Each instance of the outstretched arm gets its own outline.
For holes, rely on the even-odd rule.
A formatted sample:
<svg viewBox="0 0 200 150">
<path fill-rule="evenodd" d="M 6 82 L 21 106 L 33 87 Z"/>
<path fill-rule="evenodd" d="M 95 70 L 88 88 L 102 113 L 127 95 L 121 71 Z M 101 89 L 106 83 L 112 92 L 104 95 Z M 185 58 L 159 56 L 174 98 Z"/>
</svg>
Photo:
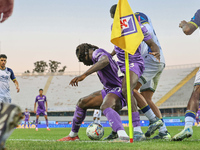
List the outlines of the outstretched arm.
<svg viewBox="0 0 200 150">
<path fill-rule="evenodd" d="M 84 73 L 82 75 L 78 76 L 71 80 L 71 82 L 69 84 L 73 86 L 78 86 L 78 82 L 82 81 L 89 75 L 102 69 L 108 65 L 109 63 L 109 58 L 105 55 L 101 57 L 97 63 L 96 63 L 91 67 Z"/>
<path fill-rule="evenodd" d="M 150 39 L 144 42 L 151 48 L 152 52 L 149 54 L 152 54 L 160 63 L 160 50 L 156 43 L 152 40 L 154 39 Z"/>
<path fill-rule="evenodd" d="M 180 28 L 182 28 L 182 31 L 187 35 L 191 35 L 197 28 L 194 24 L 187 22 L 184 20 L 182 21 L 181 22 L 179 25 Z"/>
</svg>

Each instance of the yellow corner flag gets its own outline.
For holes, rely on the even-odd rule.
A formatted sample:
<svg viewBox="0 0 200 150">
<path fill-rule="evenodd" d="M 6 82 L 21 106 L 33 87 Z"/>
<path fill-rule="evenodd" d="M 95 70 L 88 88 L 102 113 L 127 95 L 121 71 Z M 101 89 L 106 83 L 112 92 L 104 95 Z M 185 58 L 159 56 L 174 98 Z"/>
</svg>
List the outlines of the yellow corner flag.
<svg viewBox="0 0 200 150">
<path fill-rule="evenodd" d="M 115 13 L 112 29 L 111 40 L 112 43 L 125 51 L 133 55 L 136 51 L 142 41 L 144 37 L 142 31 L 138 22 L 127 0 L 119 0 L 117 6 Z"/>
<path fill-rule="evenodd" d="M 125 51 L 125 61 L 126 71 L 127 99 L 128 109 L 129 125 L 129 129 L 130 143 L 134 142 L 133 141 L 133 133 L 132 118 L 131 99 L 130 79 L 129 68 L 129 60 L 128 53 L 134 55 L 144 37 L 143 33 L 137 20 L 129 5 L 127 0 L 119 0 L 115 13 L 112 29 L 111 40 L 112 43 Z"/>
</svg>

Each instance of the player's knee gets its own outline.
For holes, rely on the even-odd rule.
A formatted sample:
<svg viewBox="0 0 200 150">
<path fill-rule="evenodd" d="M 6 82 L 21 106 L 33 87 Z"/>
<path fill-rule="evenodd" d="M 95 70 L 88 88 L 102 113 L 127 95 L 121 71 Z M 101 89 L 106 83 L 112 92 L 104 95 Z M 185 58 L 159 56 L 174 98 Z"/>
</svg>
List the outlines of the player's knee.
<svg viewBox="0 0 200 150">
<path fill-rule="evenodd" d="M 77 101 L 77 106 L 83 109 L 86 109 L 86 104 L 84 98 L 80 98 L 78 102 Z"/>
</svg>

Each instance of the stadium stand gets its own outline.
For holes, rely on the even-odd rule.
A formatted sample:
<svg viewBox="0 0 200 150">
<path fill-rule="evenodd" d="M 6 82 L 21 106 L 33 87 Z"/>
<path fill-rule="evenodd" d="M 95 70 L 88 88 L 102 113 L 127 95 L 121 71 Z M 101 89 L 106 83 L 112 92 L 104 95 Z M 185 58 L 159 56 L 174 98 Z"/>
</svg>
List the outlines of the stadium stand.
<svg viewBox="0 0 200 150">
<path fill-rule="evenodd" d="M 22 107 L 22 111 L 26 108 L 33 112 L 33 107 L 35 98 L 38 94 L 38 90 L 41 88 L 47 88 L 45 92 L 48 100 L 49 112 L 73 111 L 75 110 L 75 106 L 77 102 L 80 98 L 85 96 L 91 93 L 102 89 L 102 85 L 99 80 L 96 74 L 92 75 L 88 77 L 82 82 L 80 82 L 78 87 L 69 86 L 69 83 L 78 72 L 74 73 L 67 72 L 63 74 L 48 74 L 50 73 L 44 74 L 16 74 L 18 80 L 20 85 L 21 90 L 20 93 L 17 93 L 13 84 L 11 84 L 11 90 L 12 102 Z M 192 64 L 188 65 L 169 66 L 165 68 L 161 76 L 157 89 L 153 97 L 153 101 L 161 108 L 175 108 L 186 107 L 188 101 L 192 91 L 195 74 L 195 72 L 200 65 L 200 64 Z M 187 77 L 190 76 L 190 78 Z"/>
</svg>

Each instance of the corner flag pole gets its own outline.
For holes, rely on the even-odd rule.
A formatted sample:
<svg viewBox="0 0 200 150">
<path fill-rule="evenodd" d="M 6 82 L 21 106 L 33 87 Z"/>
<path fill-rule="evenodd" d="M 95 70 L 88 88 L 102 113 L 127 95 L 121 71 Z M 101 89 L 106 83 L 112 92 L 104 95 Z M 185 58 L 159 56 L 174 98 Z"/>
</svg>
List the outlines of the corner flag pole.
<svg viewBox="0 0 200 150">
<path fill-rule="evenodd" d="M 129 125 L 129 131 L 130 143 L 133 143 L 133 131 L 132 118 L 132 114 L 131 99 L 131 92 L 132 92 L 130 88 L 130 78 L 129 65 L 129 61 L 128 52 L 125 51 L 125 60 L 126 74 L 126 78 L 127 94 L 127 101 L 128 109 Z"/>
</svg>

